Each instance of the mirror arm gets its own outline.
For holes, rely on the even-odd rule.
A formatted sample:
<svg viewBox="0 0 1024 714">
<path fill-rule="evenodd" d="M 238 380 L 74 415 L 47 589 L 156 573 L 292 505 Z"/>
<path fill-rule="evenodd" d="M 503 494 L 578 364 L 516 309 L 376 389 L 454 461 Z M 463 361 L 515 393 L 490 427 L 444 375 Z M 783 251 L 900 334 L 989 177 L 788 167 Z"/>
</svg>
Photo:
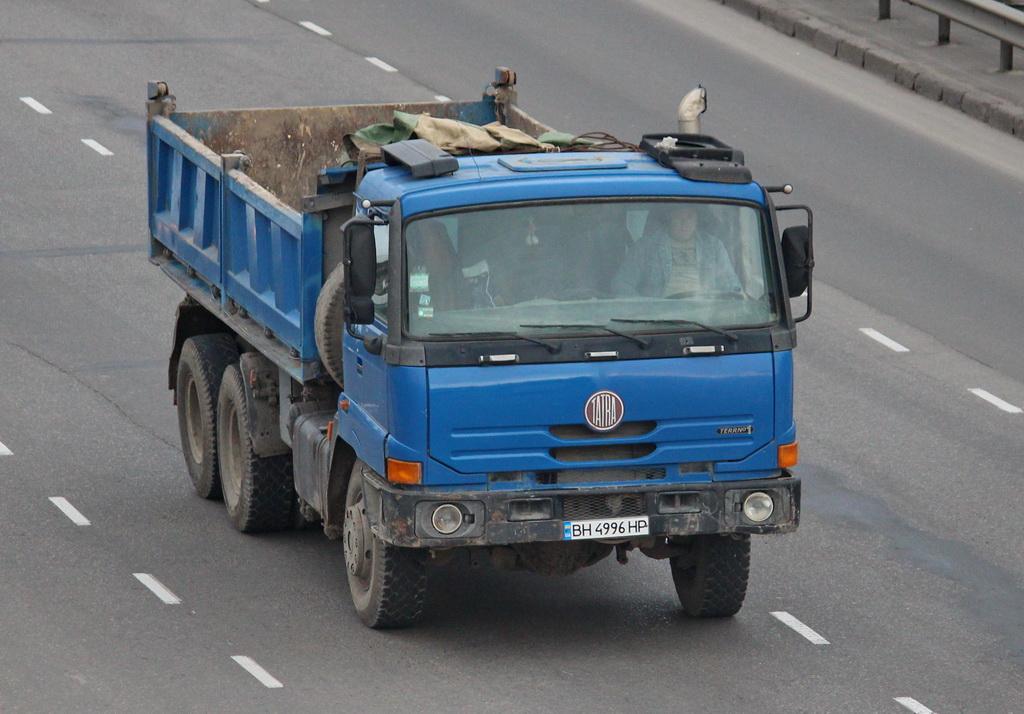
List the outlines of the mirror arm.
<svg viewBox="0 0 1024 714">
<path fill-rule="evenodd" d="M 808 254 L 805 266 L 807 270 L 807 295 L 806 310 L 805 314 L 793 322 L 803 322 L 811 316 L 813 305 L 813 271 L 815 264 L 813 246 L 813 214 L 808 210 L 808 229 L 809 233 Z"/>
<path fill-rule="evenodd" d="M 813 297 L 813 282 L 809 279 L 806 292 L 807 298 L 806 307 L 806 311 L 803 316 L 794 319 L 794 323 L 799 323 L 805 321 L 811 316 L 813 304 L 812 295 Z"/>
<path fill-rule="evenodd" d="M 346 332 L 355 339 L 361 341 L 369 354 L 378 355 L 382 354 L 384 343 L 384 337 L 379 335 L 371 336 L 360 335 L 355 331 L 352 323 L 346 320 Z"/>
</svg>

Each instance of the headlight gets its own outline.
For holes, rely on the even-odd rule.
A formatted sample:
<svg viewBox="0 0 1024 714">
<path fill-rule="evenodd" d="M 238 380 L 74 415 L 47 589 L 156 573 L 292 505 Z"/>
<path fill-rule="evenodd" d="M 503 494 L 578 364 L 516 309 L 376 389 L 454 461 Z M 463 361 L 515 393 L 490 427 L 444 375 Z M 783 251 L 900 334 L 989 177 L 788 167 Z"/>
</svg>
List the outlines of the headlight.
<svg viewBox="0 0 1024 714">
<path fill-rule="evenodd" d="M 434 510 L 431 521 L 434 528 L 441 534 L 448 535 L 457 531 L 463 525 L 463 515 L 461 511 L 457 506 L 450 504 L 442 504 Z"/>
<path fill-rule="evenodd" d="M 756 492 L 747 496 L 743 504 L 743 512 L 746 518 L 755 523 L 760 523 L 769 519 L 773 513 L 774 509 L 774 504 L 771 496 L 763 492 Z"/>
</svg>

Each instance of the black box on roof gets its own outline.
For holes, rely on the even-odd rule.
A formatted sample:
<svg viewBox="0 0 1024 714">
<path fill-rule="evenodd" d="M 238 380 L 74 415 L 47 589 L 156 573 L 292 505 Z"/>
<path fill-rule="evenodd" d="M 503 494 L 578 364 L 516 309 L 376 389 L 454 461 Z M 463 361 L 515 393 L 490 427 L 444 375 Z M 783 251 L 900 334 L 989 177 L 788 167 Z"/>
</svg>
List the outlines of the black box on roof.
<svg viewBox="0 0 1024 714">
<path fill-rule="evenodd" d="M 665 133 L 661 134 L 644 134 L 639 148 L 662 165 L 673 169 L 683 177 L 694 181 L 709 181 L 725 183 L 749 183 L 752 179 L 751 172 L 744 165 L 744 156 L 742 151 L 735 149 L 708 135 L 696 134 Z"/>
<path fill-rule="evenodd" d="M 640 144 L 640 149 L 664 165 L 669 166 L 673 160 L 686 159 L 730 162 L 742 165 L 744 161 L 743 152 L 727 145 L 713 137 L 701 134 L 664 133 L 656 134 L 644 134 Z"/>
<path fill-rule="evenodd" d="M 455 172 L 459 167 L 457 159 L 453 156 L 425 139 L 410 139 L 382 146 L 381 153 L 385 163 L 391 166 L 403 166 L 408 168 L 414 178 L 429 178 L 441 176 Z"/>
</svg>

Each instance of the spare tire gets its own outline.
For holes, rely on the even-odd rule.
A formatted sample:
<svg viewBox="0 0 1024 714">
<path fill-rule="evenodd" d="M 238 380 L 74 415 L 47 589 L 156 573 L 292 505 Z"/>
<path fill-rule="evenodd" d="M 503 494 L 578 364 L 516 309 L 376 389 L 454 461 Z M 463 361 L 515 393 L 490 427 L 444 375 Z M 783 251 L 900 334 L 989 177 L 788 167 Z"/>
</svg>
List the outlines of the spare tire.
<svg viewBox="0 0 1024 714">
<path fill-rule="evenodd" d="M 344 301 L 344 264 L 339 264 L 332 272 L 324 284 L 317 299 L 314 320 L 315 339 L 321 362 L 329 374 L 340 387 L 344 387 L 342 338 L 345 328 Z"/>
</svg>

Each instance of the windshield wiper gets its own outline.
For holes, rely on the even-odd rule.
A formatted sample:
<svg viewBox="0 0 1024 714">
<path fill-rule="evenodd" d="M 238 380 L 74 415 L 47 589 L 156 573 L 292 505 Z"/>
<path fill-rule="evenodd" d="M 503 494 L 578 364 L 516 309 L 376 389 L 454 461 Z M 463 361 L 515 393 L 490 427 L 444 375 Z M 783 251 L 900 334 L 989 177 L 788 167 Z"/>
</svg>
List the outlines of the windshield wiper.
<svg viewBox="0 0 1024 714">
<path fill-rule="evenodd" d="M 560 346 L 548 341 L 530 337 L 513 332 L 456 332 L 452 333 L 429 333 L 429 336 L 446 337 L 465 337 L 485 339 L 519 339 L 539 345 L 545 348 L 548 352 L 553 354 L 560 351 Z"/>
<path fill-rule="evenodd" d="M 611 318 L 612 322 L 662 324 L 686 326 L 692 326 L 719 334 L 724 336 L 733 342 L 738 341 L 739 336 L 732 332 L 691 320 L 679 319 L 639 319 Z"/>
<path fill-rule="evenodd" d="M 649 348 L 649 342 L 641 337 L 617 330 L 603 325 L 587 324 L 524 324 L 519 327 L 532 329 L 537 328 L 583 329 L 596 329 L 603 330 L 612 334 L 626 338 L 634 342 L 644 349 Z"/>
</svg>

